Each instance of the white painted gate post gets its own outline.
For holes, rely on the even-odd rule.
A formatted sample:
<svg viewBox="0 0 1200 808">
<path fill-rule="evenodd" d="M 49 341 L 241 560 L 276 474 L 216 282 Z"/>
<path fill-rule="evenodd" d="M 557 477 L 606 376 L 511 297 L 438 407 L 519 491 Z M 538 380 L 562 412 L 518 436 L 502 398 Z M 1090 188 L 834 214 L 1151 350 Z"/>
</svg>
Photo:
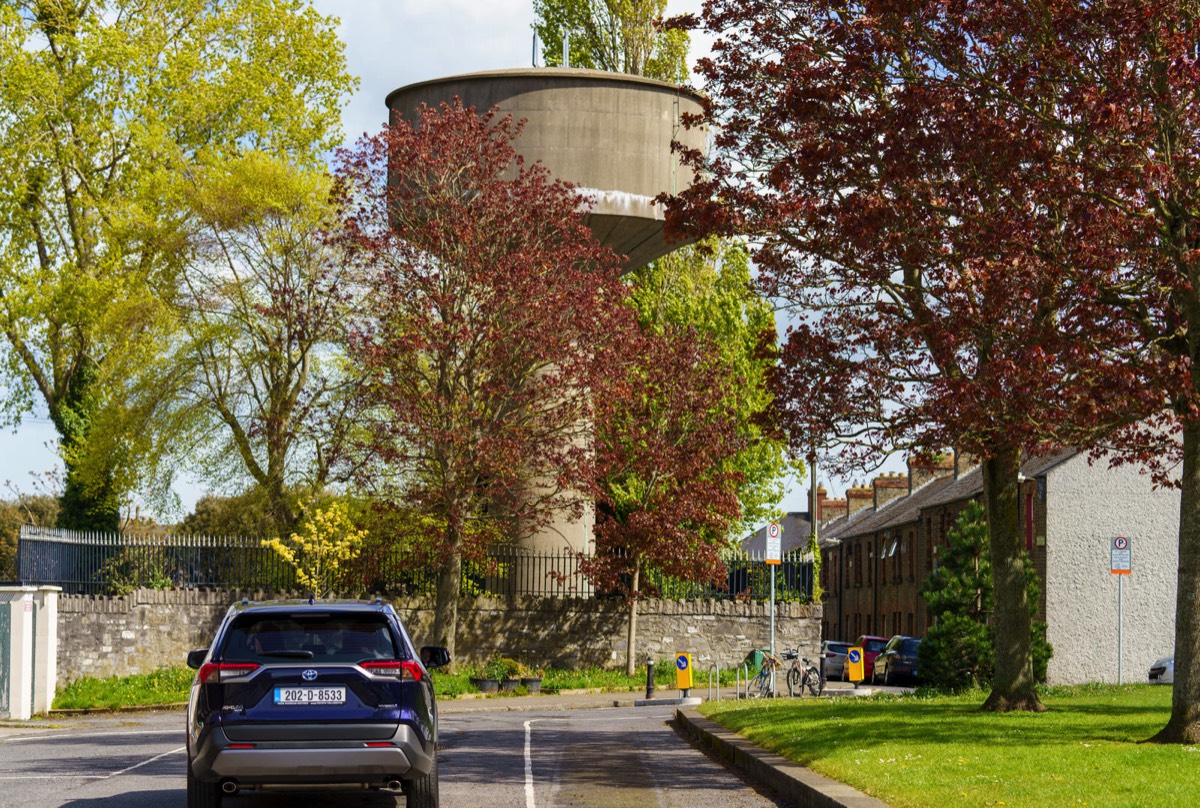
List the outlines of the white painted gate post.
<svg viewBox="0 0 1200 808">
<path fill-rule="evenodd" d="M 58 597 L 62 589 L 55 586 L 43 586 L 38 588 L 37 607 L 37 618 L 36 657 L 33 661 L 34 686 L 33 691 L 33 712 L 38 713 L 48 713 L 52 705 L 57 683 L 57 663 L 58 641 L 57 633 L 58 617 Z"/>
<path fill-rule="evenodd" d="M 32 715 L 34 624 L 34 606 L 33 591 L 10 591 L 10 597 L 0 607 L 10 609 L 10 663 L 8 687 L 9 718 L 18 720 L 29 719 Z"/>
</svg>

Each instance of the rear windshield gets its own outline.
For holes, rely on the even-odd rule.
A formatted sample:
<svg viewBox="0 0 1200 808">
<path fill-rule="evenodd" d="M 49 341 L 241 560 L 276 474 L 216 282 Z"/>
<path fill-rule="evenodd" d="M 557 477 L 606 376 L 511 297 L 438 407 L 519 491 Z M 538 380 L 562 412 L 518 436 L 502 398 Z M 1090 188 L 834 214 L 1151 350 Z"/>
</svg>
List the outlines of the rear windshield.
<svg viewBox="0 0 1200 808">
<path fill-rule="evenodd" d="M 886 645 L 887 640 L 865 639 L 863 645 L 866 651 L 875 652 L 882 651 Z"/>
<path fill-rule="evenodd" d="M 916 639 L 903 640 L 901 644 L 901 652 L 906 655 L 910 655 L 914 656 L 917 655 L 920 641 Z"/>
<path fill-rule="evenodd" d="M 831 643 L 827 646 L 827 650 L 834 653 L 842 654 L 846 654 L 850 646 L 848 643 Z"/>
<path fill-rule="evenodd" d="M 235 619 L 228 633 L 221 656 L 225 660 L 267 663 L 291 660 L 311 660 L 317 662 L 355 662 L 372 659 L 397 659 L 397 646 L 385 617 L 373 614 L 359 615 L 302 613 L 289 615 L 271 614 L 243 615 Z"/>
</svg>

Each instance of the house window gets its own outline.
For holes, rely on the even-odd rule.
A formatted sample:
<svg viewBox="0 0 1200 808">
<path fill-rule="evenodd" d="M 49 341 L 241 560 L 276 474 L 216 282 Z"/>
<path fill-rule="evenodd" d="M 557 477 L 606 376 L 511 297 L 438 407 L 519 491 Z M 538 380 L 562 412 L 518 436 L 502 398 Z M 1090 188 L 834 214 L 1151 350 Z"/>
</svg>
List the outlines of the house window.
<svg viewBox="0 0 1200 808">
<path fill-rule="evenodd" d="M 908 535 L 905 541 L 904 550 L 907 555 L 908 578 L 912 581 L 915 577 L 915 535 L 913 531 L 909 531 Z"/>
<path fill-rule="evenodd" d="M 1030 491 L 1025 494 L 1024 501 L 1024 523 L 1026 544 L 1026 548 L 1028 552 L 1032 553 L 1034 549 L 1034 535 L 1035 531 L 1034 520 L 1034 513 L 1033 492 Z"/>
<path fill-rule="evenodd" d="M 910 636 L 914 635 L 914 614 L 910 611 L 907 615 L 907 629 L 906 634 Z"/>
<path fill-rule="evenodd" d="M 872 585 L 873 579 L 874 555 L 874 542 L 872 539 L 867 547 L 866 581 L 868 587 Z"/>
</svg>

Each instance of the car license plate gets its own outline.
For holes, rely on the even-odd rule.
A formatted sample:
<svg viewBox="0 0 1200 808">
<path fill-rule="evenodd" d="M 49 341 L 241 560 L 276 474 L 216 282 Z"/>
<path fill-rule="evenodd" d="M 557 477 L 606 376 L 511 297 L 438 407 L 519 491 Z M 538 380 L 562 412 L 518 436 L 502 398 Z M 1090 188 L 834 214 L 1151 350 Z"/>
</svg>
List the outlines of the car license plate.
<svg viewBox="0 0 1200 808">
<path fill-rule="evenodd" d="M 306 705 L 339 704 L 345 703 L 345 687 L 275 687 L 274 692 L 274 700 L 277 705 Z"/>
</svg>

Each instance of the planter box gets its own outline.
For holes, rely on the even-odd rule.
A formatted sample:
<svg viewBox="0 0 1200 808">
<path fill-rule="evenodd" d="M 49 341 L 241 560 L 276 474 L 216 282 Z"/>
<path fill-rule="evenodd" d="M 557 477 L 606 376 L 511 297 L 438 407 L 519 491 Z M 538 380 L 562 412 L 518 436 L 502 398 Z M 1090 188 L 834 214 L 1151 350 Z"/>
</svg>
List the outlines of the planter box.
<svg viewBox="0 0 1200 808">
<path fill-rule="evenodd" d="M 540 692 L 542 681 L 542 677 L 522 677 L 520 680 L 521 685 L 527 689 L 529 693 L 535 693 Z"/>
<path fill-rule="evenodd" d="M 495 693 L 499 691 L 500 683 L 497 679 L 471 678 L 470 683 L 483 693 Z"/>
</svg>

